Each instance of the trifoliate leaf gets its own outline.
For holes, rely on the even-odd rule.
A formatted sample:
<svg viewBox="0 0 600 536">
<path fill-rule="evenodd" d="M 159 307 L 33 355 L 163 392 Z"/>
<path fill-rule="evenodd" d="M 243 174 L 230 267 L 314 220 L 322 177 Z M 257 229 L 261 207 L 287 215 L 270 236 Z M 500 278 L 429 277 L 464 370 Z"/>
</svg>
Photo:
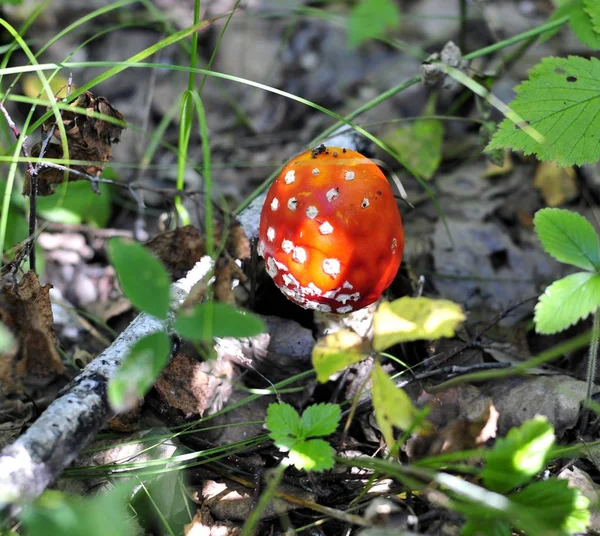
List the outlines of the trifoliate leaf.
<svg viewBox="0 0 600 536">
<path fill-rule="evenodd" d="M 510 120 L 504 119 L 485 151 L 508 147 L 517 150 L 521 150 L 526 154 L 535 154 L 542 161 L 555 161 L 559 166 L 580 165 L 586 162 L 593 163 L 600 159 L 600 60 L 594 58 L 588 59 L 572 56 L 567 59 L 550 57 L 545 58 L 529 72 L 529 80 L 516 88 L 517 97 L 509 106 L 544 137 L 544 143 L 538 143 Z"/>
<path fill-rule="evenodd" d="M 400 342 L 413 341 L 423 339 L 437 339 L 443 337 L 452 337 L 459 324 L 465 320 L 465 316 L 460 306 L 450 300 L 436 300 L 422 297 L 418 298 L 405 297 L 391 302 L 383 302 L 378 308 L 374 317 L 374 333 L 373 346 L 376 351 L 380 351 Z"/>
<path fill-rule="evenodd" d="M 273 434 L 284 435 L 290 435 L 295 437 L 299 436 L 301 430 L 300 417 L 295 409 L 290 404 L 284 403 L 273 403 L 268 406 L 267 413 L 267 420 L 266 422 L 268 430 Z"/>
<path fill-rule="evenodd" d="M 288 457 L 291 463 L 299 470 L 313 471 L 317 472 L 333 468 L 334 464 L 334 450 L 326 441 L 319 439 L 313 439 L 296 443 L 290 451 Z"/>
<path fill-rule="evenodd" d="M 262 319 L 250 313 L 245 312 L 225 303 L 212 301 L 207 301 L 185 310 L 179 312 L 173 328 L 184 338 L 193 341 L 207 341 L 215 337 L 250 337 L 266 331 L 266 327 Z"/>
<path fill-rule="evenodd" d="M 387 30 L 398 28 L 400 21 L 400 12 L 398 7 L 393 0 L 360 0 L 353 8 L 348 23 L 348 39 L 350 48 L 355 48 L 368 39 L 384 37 Z"/>
<path fill-rule="evenodd" d="M 355 332 L 347 329 L 343 329 L 328 335 L 319 340 L 312 350 L 312 363 L 317 375 L 318 381 L 322 383 L 327 382 L 330 376 L 343 369 L 366 358 L 372 350 L 368 342 Z"/>
<path fill-rule="evenodd" d="M 371 375 L 372 381 L 372 401 L 377 423 L 388 446 L 391 448 L 395 444 L 393 430 L 394 426 L 403 430 L 409 429 L 412 425 L 418 412 L 411 400 L 404 390 L 396 386 L 392 379 L 388 376 L 379 363 L 376 363 Z"/>
<path fill-rule="evenodd" d="M 508 492 L 516 487 L 525 483 L 542 470 L 546 462 L 547 455 L 555 440 L 554 430 L 545 417 L 540 416 L 524 423 L 520 428 L 512 428 L 505 437 L 496 441 L 494 448 L 484 454 L 485 466 L 481 474 L 485 485 L 490 490 L 502 493 Z"/>
<path fill-rule="evenodd" d="M 600 275 L 587 272 L 579 272 L 565 277 L 551 284 L 540 297 L 536 305 L 534 319 L 536 331 L 542 334 L 552 334 L 566 329 L 594 312 L 600 305 Z"/>
<path fill-rule="evenodd" d="M 598 34 L 600 34 L 600 2 L 597 0 L 584 0 L 584 10 L 590 17 L 592 23 L 593 31 Z"/>
<path fill-rule="evenodd" d="M 509 499 L 515 504 L 527 508 L 522 510 L 515 507 L 514 511 L 520 522 L 518 526 L 527 532 L 528 521 L 535 520 L 536 525 L 541 519 L 545 526 L 545 534 L 565 533 L 570 535 L 585 533 L 590 522 L 589 501 L 578 489 L 568 487 L 568 481 L 552 478 L 545 481 L 540 481 L 532 483 L 522 490 L 510 495 Z"/>
<path fill-rule="evenodd" d="M 166 319 L 170 304 L 170 280 L 164 265 L 146 249 L 140 244 L 127 239 L 115 238 L 108 243 L 108 256 L 117 273 L 124 294 L 131 302 L 133 306 L 142 311 L 161 319 Z"/>
<path fill-rule="evenodd" d="M 590 271 L 596 271 L 600 269 L 600 244 L 598 235 L 589 221 L 579 214 L 568 210 L 547 208 L 537 211 L 534 218 L 534 227 L 538 237 L 545 251 L 559 261 L 568 264 Z"/>
<path fill-rule="evenodd" d="M 136 404 L 150 389 L 167 362 L 171 348 L 170 338 L 165 331 L 159 331 L 146 336 L 138 340 L 134 345 L 114 377 L 108 384 L 108 397 L 112 408 L 118 413 L 132 409 Z"/>
<path fill-rule="evenodd" d="M 309 437 L 324 436 L 331 434 L 337 429 L 341 415 L 341 410 L 339 404 L 327 403 L 314 404 L 306 408 L 303 413 L 300 421 L 301 433 L 301 437 L 304 439 Z"/>
</svg>

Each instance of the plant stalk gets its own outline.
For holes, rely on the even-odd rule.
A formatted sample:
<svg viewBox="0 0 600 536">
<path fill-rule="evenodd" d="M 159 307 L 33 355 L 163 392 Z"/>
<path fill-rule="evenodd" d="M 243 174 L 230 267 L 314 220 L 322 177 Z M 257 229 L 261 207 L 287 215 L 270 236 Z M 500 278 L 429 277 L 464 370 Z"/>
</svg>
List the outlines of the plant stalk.
<svg viewBox="0 0 600 536">
<path fill-rule="evenodd" d="M 595 385 L 596 362 L 597 362 L 598 351 L 600 344 L 600 308 L 597 308 L 594 313 L 593 318 L 592 338 L 590 343 L 587 367 L 587 377 L 586 402 L 587 402 L 591 399 L 592 391 Z"/>
</svg>

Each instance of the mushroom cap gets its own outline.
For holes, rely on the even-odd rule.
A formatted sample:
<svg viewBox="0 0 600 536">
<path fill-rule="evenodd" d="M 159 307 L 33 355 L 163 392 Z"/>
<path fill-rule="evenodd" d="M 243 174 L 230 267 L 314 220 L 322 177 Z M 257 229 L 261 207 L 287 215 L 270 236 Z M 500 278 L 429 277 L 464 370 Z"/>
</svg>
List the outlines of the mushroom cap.
<svg viewBox="0 0 600 536">
<path fill-rule="evenodd" d="M 258 251 L 265 260 L 267 271 L 281 291 L 292 301 L 301 306 L 326 312 L 347 313 L 364 307 L 376 301 L 393 280 L 400 266 L 404 245 L 404 236 L 401 218 L 392 190 L 384 174 L 376 164 L 356 151 L 335 147 L 320 147 L 294 157 L 283 169 L 269 189 L 261 214 Z"/>
</svg>

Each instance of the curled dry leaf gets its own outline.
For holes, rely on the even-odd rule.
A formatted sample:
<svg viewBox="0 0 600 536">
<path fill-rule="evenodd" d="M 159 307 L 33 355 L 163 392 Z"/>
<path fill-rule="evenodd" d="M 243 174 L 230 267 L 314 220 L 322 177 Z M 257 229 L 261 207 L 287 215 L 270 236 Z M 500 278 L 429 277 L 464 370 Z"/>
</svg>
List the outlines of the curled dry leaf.
<svg viewBox="0 0 600 536">
<path fill-rule="evenodd" d="M 122 131 L 125 127 L 123 115 L 114 108 L 105 97 L 97 97 L 87 90 L 71 103 L 72 108 L 82 108 L 86 109 L 86 114 L 73 110 L 64 110 L 61 115 L 67 138 L 68 155 L 64 155 L 62 143 L 49 143 L 43 157 L 50 158 L 89 161 L 89 164 L 68 166 L 74 170 L 95 177 L 99 176 L 104 167 L 105 163 L 109 162 L 112 155 L 112 143 L 119 142 Z M 41 168 L 38 177 L 38 195 L 51 195 L 55 190 L 57 185 L 62 183 L 66 176 L 69 181 L 82 180 L 80 176 L 63 172 L 55 168 Z M 55 117 L 51 116 L 42 126 L 43 133 L 47 135 L 51 132 L 53 137 L 61 142 L 61 131 L 55 127 Z M 23 195 L 29 195 L 31 187 L 29 170 L 25 176 Z M 32 157 L 40 156 L 42 144 L 38 143 L 31 148 Z M 115 123 L 91 116 L 94 112 L 115 119 Z"/>
<path fill-rule="evenodd" d="M 0 356 L 0 392 L 9 393 L 17 393 L 22 391 L 24 378 L 29 375 L 38 378 L 47 378 L 63 372 L 64 366 L 55 347 L 55 337 L 53 327 L 53 318 L 49 293 L 51 285 L 41 286 L 34 272 L 27 272 L 18 284 L 4 286 L 0 292 L 0 320 L 13 332 L 18 343 L 18 350 L 10 355 Z"/>
</svg>

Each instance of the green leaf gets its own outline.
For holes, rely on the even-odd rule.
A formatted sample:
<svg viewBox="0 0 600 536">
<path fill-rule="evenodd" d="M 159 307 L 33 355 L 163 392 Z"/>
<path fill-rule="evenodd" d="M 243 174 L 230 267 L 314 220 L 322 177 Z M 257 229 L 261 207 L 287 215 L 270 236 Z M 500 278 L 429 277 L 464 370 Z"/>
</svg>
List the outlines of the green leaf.
<svg viewBox="0 0 600 536">
<path fill-rule="evenodd" d="M 573 32 L 582 43 L 593 50 L 600 50 L 600 35 L 595 30 L 593 20 L 587 8 L 587 3 L 593 3 L 589 0 L 576 0 L 569 11 L 570 19 L 569 24 Z M 594 2 L 597 0 L 591 0 Z"/>
<path fill-rule="evenodd" d="M 127 504 L 127 497 L 131 491 L 127 486 L 121 486 L 113 490 L 87 498 L 69 495 L 56 491 L 47 491 L 31 505 L 26 506 L 24 511 L 20 516 L 25 529 L 24 534 L 31 536 L 57 536 L 61 535 L 78 536 L 105 536 L 107 532 L 107 520 L 110 520 L 110 536 L 131 536 L 136 533 L 131 514 Z"/>
<path fill-rule="evenodd" d="M 55 195 L 38 197 L 38 209 L 41 216 L 50 221 L 71 224 L 87 223 L 100 228 L 106 226 L 110 217 L 111 208 L 110 191 L 107 184 L 99 184 L 100 195 L 95 194 L 92 190 L 89 183 L 85 181 L 68 182 L 63 194 L 62 187 Z"/>
<path fill-rule="evenodd" d="M 134 345 L 114 377 L 108 384 L 108 398 L 113 409 L 117 412 L 121 412 L 131 409 L 150 389 L 164 367 L 167 363 L 171 349 L 171 343 L 166 331 L 161 330 L 139 339 Z"/>
<path fill-rule="evenodd" d="M 465 524 L 461 529 L 460 536 L 480 536 L 484 534 L 486 536 L 512 536 L 511 528 L 509 523 L 501 519 L 498 519 L 491 516 L 485 516 L 469 515 Z"/>
<path fill-rule="evenodd" d="M 306 441 L 300 441 L 294 445 L 289 454 L 289 460 L 297 469 L 302 470 L 319 472 L 325 470 L 333 468 L 334 464 L 334 450 L 327 442 L 321 439 L 313 439 Z"/>
<path fill-rule="evenodd" d="M 448 300 L 436 300 L 424 297 L 418 298 L 405 297 L 391 302 L 382 302 L 375 313 L 374 320 L 374 333 L 373 346 L 375 350 L 380 351 L 400 342 L 413 341 L 423 339 L 437 339 L 443 337 L 452 337 L 458 325 L 466 319 L 460 305 Z"/>
<path fill-rule="evenodd" d="M 174 329 L 183 337 L 192 341 L 209 341 L 214 337 L 249 337 L 257 335 L 266 331 L 266 327 L 262 319 L 252 314 L 248 313 L 222 302 L 206 301 L 186 310 L 180 311 L 174 324 Z"/>
<path fill-rule="evenodd" d="M 409 429 L 412 425 L 418 412 L 411 400 L 404 390 L 396 386 L 392 379 L 388 376 L 379 363 L 376 363 L 371 374 L 372 384 L 372 401 L 377 423 L 388 446 L 391 448 L 395 444 L 393 430 L 394 426 L 404 430 Z M 421 429 L 426 431 L 428 423 L 422 423 Z"/>
<path fill-rule="evenodd" d="M 347 329 L 341 329 L 318 340 L 312 351 L 312 363 L 317 375 L 317 380 L 322 383 L 329 381 L 330 376 L 368 357 L 371 350 L 370 344 L 354 331 Z"/>
<path fill-rule="evenodd" d="M 492 450 L 484 453 L 485 466 L 481 474 L 485 486 L 489 489 L 496 492 L 505 493 L 525 483 L 542 470 L 545 465 L 548 454 L 555 441 L 554 430 L 545 417 L 538 416 L 517 428 L 512 428 L 505 438 L 497 440 Z"/>
<path fill-rule="evenodd" d="M 161 319 L 166 319 L 170 304 L 170 279 L 162 263 L 140 244 L 127 239 L 115 238 L 108 242 L 108 256 L 117 273 L 124 294 L 131 302 L 133 306 L 142 311 Z"/>
<path fill-rule="evenodd" d="M 325 436 L 333 433 L 336 429 L 339 423 L 341 416 L 341 410 L 339 404 L 327 403 L 321 403 L 319 404 L 314 404 L 306 408 L 303 413 L 300 422 L 301 438 L 305 439 L 309 437 L 320 436 Z"/>
<path fill-rule="evenodd" d="M 385 37 L 385 32 L 390 29 L 398 28 L 400 23 L 400 11 L 394 0 L 360 0 L 353 8 L 348 21 L 348 39 L 350 48 L 355 48 L 369 39 Z"/>
<path fill-rule="evenodd" d="M 555 161 L 559 166 L 580 165 L 585 162 L 594 163 L 600 158 L 600 60 L 593 58 L 589 60 L 579 57 L 572 56 L 567 59 L 548 57 L 544 59 L 530 71 L 528 80 L 516 88 L 517 96 L 510 107 L 543 136 L 546 141 L 542 144 L 537 142 L 511 121 L 505 118 L 485 150 L 489 151 L 506 147 L 523 151 L 526 155 L 535 154 L 542 161 Z"/>
<path fill-rule="evenodd" d="M 568 264 L 590 271 L 596 271 L 600 269 L 600 244 L 598 235 L 589 221 L 579 214 L 564 209 L 546 208 L 536 212 L 534 219 L 534 228 L 545 251 L 559 261 Z"/>
<path fill-rule="evenodd" d="M 510 495 L 510 500 L 514 503 L 528 508 L 527 512 L 522 515 L 518 526 L 522 529 L 527 530 L 528 522 L 533 521 L 538 522 L 542 519 L 548 533 L 555 533 L 559 530 L 567 534 L 585 533 L 590 522 L 589 501 L 578 489 L 569 488 L 566 480 L 552 478 L 545 481 L 540 481 L 532 483 L 524 489 Z M 517 516 L 520 511 L 515 509 Z"/>
<path fill-rule="evenodd" d="M 13 350 L 15 346 L 15 341 L 14 337 L 11 332 L 4 324 L 0 322 L 0 356 L 9 352 Z"/>
<path fill-rule="evenodd" d="M 591 20 L 593 30 L 596 34 L 600 34 L 600 2 L 597 0 L 584 0 L 584 10 L 589 16 Z"/>
<path fill-rule="evenodd" d="M 266 422 L 267 428 L 272 434 L 281 435 L 288 435 L 298 437 L 301 429 L 300 418 L 297 412 L 290 404 L 284 403 L 272 403 L 268 406 L 267 413 L 267 420 Z"/>
<path fill-rule="evenodd" d="M 442 121 L 435 119 L 420 119 L 408 125 L 399 127 L 386 136 L 384 141 L 395 150 L 425 179 L 431 179 L 442 161 L 442 144 L 444 136 L 444 127 Z M 435 96 L 431 96 L 423 112 L 424 115 L 430 115 L 435 113 Z"/>
<path fill-rule="evenodd" d="M 551 284 L 540 297 L 536 305 L 534 319 L 537 332 L 543 334 L 552 334 L 566 329 L 594 312 L 600 305 L 600 275 L 587 272 L 579 272 L 565 277 Z"/>
</svg>

